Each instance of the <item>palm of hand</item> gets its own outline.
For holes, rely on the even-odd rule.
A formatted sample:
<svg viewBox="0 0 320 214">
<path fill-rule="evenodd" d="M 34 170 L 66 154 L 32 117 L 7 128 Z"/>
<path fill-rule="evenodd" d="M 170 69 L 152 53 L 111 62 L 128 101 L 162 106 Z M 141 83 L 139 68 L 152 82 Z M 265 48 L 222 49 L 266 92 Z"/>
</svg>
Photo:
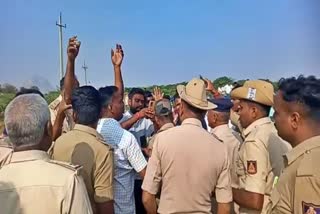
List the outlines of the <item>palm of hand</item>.
<svg viewBox="0 0 320 214">
<path fill-rule="evenodd" d="M 114 55 L 112 57 L 112 61 L 114 65 L 121 65 L 123 58 L 122 54 L 120 53 L 114 53 Z"/>
</svg>

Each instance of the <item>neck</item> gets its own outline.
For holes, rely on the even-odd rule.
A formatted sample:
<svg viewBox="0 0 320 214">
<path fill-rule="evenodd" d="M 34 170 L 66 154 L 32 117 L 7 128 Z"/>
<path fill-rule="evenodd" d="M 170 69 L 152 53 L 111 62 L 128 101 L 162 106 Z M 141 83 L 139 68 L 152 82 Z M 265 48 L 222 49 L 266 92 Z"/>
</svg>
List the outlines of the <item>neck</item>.
<svg viewBox="0 0 320 214">
<path fill-rule="evenodd" d="M 320 136 L 320 127 L 315 126 L 318 128 L 313 128 L 313 129 L 309 127 L 308 129 L 302 131 L 302 134 L 298 133 L 294 140 L 292 140 L 291 145 L 293 146 L 291 147 L 296 147 L 298 145 L 311 138 L 316 136 Z"/>
<path fill-rule="evenodd" d="M 225 122 L 219 121 L 220 122 L 216 122 L 211 128 L 213 128 L 223 125 L 227 125 L 228 123 L 229 122 Z"/>
</svg>

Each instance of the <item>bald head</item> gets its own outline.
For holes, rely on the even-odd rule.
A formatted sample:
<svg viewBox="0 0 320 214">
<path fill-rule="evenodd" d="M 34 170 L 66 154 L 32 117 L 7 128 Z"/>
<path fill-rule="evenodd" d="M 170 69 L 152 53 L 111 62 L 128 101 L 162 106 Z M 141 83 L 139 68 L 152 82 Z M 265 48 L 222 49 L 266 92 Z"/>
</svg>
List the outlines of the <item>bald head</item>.
<svg viewBox="0 0 320 214">
<path fill-rule="evenodd" d="M 26 95 L 21 95 L 12 100 L 6 108 L 5 113 L 5 126 L 9 137 L 11 142 L 15 147 L 19 147 L 34 146 L 39 144 L 44 136 L 48 122 L 50 122 L 50 115 L 47 102 L 40 96 L 36 94 L 24 94 Z"/>
</svg>

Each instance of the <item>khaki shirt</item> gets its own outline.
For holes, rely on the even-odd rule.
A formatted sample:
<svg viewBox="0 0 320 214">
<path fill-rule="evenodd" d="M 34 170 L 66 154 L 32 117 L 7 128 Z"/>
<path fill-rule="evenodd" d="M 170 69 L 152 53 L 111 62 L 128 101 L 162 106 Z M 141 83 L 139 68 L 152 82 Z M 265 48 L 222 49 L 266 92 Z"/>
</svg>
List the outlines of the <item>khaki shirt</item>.
<svg viewBox="0 0 320 214">
<path fill-rule="evenodd" d="M 148 144 L 148 148 L 152 150 L 155 138 L 157 134 L 167 130 L 174 127 L 174 124 L 172 123 L 168 123 L 164 125 L 163 125 L 158 131 L 156 134 L 151 137 Z"/>
<path fill-rule="evenodd" d="M 211 132 L 213 135 L 215 137 L 226 145 L 230 162 L 230 168 L 231 174 L 235 175 L 235 161 L 234 156 L 235 158 L 237 154 L 240 146 L 240 143 L 242 143 L 242 141 L 240 141 L 240 137 L 236 137 L 237 133 L 233 133 L 235 132 L 230 128 L 229 128 L 228 124 L 224 124 L 226 125 L 221 125 L 216 127 L 211 130 Z M 238 183 L 234 175 L 232 182 L 233 183 Z"/>
<path fill-rule="evenodd" d="M 61 94 L 59 97 L 54 100 L 54 101 L 49 104 L 49 107 L 51 119 L 52 126 L 54 124 L 57 116 L 60 103 L 62 99 L 62 98 Z M 72 117 L 72 110 L 70 109 L 68 110 L 66 110 L 65 113 L 66 116 L 64 122 L 63 121 L 62 133 L 65 133 L 71 130 L 74 126 L 75 125 Z"/>
<path fill-rule="evenodd" d="M 45 152 L 37 150 L 29 150 L 31 151 L 14 152 L 9 163 L 3 166 L 0 171 L 0 213 L 21 214 L 38 214 L 42 213 L 51 214 L 55 214 L 59 213 L 64 214 L 84 214 L 93 213 L 85 186 L 81 177 L 77 175 L 77 168 L 66 163 L 51 161 Z"/>
<path fill-rule="evenodd" d="M 285 163 L 286 167 L 280 177 L 278 182 L 273 191 L 271 197 L 271 206 L 269 207 L 273 209 L 268 213 L 299 214 L 320 213 L 320 140 L 320 135 L 309 139 L 301 143 L 292 149 L 289 153 L 285 155 Z"/>
<path fill-rule="evenodd" d="M 239 181 L 240 188 L 250 192 L 258 193 L 264 195 L 264 203 L 262 211 L 260 212 L 244 208 L 240 206 L 240 213 L 266 213 L 266 208 L 269 202 L 269 197 L 271 193 L 275 176 L 274 174 L 271 162 L 270 157 L 274 157 L 273 153 L 277 153 L 280 157 L 288 151 L 286 150 L 281 152 L 269 149 L 271 144 L 278 144 L 280 148 L 288 148 L 283 146 L 284 142 L 278 135 L 273 123 L 270 118 L 266 117 L 255 121 L 243 131 L 243 133 L 245 140 L 241 145 L 236 160 L 236 171 Z"/>
<path fill-rule="evenodd" d="M 52 158 L 56 160 L 68 162 L 77 165 L 84 166 L 80 173 L 84 179 L 93 208 L 95 212 L 94 202 L 99 203 L 107 202 L 113 200 L 113 159 L 113 153 L 110 147 L 104 143 L 102 136 L 94 129 L 90 127 L 78 124 L 76 124 L 73 130 L 68 132 L 57 139 L 54 145 Z"/>
<path fill-rule="evenodd" d="M 214 192 L 218 203 L 228 203 L 232 201 L 231 181 L 230 180 L 228 154 L 225 145 L 218 141 L 209 133 L 203 129 L 199 120 L 190 118 L 183 121 L 182 125 L 177 127 L 171 128 L 165 132 L 159 133 L 155 139 L 151 158 L 149 160 L 145 177 L 143 182 L 142 189 L 152 194 L 156 195 L 159 191 L 161 184 L 161 193 L 160 202 L 158 210 L 159 213 L 211 213 L 211 199 Z"/>
<path fill-rule="evenodd" d="M 0 139 L 0 168 L 5 164 L 9 162 L 12 154 L 13 153 L 13 149 L 9 139 L 10 138 L 6 137 L 2 139 Z"/>
</svg>

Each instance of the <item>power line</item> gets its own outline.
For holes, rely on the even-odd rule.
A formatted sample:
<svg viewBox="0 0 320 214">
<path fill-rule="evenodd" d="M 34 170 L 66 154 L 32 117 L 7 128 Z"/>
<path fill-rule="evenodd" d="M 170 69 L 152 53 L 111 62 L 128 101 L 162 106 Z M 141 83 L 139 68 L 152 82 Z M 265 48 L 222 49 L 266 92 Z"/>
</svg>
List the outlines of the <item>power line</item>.
<svg viewBox="0 0 320 214">
<path fill-rule="evenodd" d="M 85 60 L 84 63 L 82 67 L 84 71 L 85 75 L 85 85 L 87 85 L 87 70 L 88 68 L 86 64 L 85 65 Z"/>
<path fill-rule="evenodd" d="M 59 28 L 59 44 L 60 54 L 59 52 L 60 58 L 60 80 L 64 77 L 63 60 L 63 35 L 62 35 L 63 33 L 62 28 L 66 28 L 66 24 L 63 25 L 62 22 L 62 15 L 60 11 L 59 22 L 60 23 L 56 22 L 56 26 L 60 27 Z"/>
</svg>

